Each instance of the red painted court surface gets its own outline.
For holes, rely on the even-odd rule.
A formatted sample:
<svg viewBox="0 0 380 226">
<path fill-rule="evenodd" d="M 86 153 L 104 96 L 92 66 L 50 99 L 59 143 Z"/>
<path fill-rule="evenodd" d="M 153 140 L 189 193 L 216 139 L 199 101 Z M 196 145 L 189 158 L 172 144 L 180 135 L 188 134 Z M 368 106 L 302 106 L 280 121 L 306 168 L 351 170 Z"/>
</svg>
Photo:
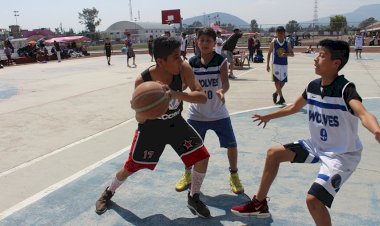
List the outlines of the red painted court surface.
<svg viewBox="0 0 380 226">
<path fill-rule="evenodd" d="M 253 113 L 263 113 L 275 110 L 274 108 L 268 108 L 236 113 L 231 116 L 238 142 L 239 156 L 239 173 L 247 194 L 237 196 L 229 190 L 228 179 L 228 168 L 226 152 L 219 148 L 217 137 L 210 131 L 206 136 L 206 144 L 211 154 L 209 166 L 202 190 L 203 194 L 202 199 L 209 205 L 212 216 L 210 219 L 198 219 L 186 208 L 187 192 L 177 193 L 173 187 L 183 171 L 183 165 L 176 154 L 170 148 L 166 149 L 155 171 L 144 170 L 132 176 L 126 183 L 121 186 L 113 198 L 111 207 L 107 212 L 99 216 L 94 212 L 95 202 L 118 168 L 122 166 L 128 154 L 127 149 L 87 170 L 78 177 L 73 178 L 37 196 L 21 209 L 11 212 L 2 212 L 0 226 L 28 225 L 216 225 L 314 225 L 306 207 L 305 198 L 307 192 L 317 174 L 320 165 L 296 164 L 284 163 L 280 168 L 279 174 L 272 187 L 269 194 L 270 199 L 269 206 L 272 216 L 266 219 L 246 218 L 237 217 L 230 212 L 230 207 L 248 200 L 257 189 L 267 149 L 272 145 L 283 144 L 302 138 L 308 138 L 307 115 L 302 111 L 290 117 L 272 120 L 265 129 L 256 126 L 250 118 Z M 360 126 L 360 135 L 364 148 L 361 162 L 356 171 L 337 194 L 330 213 L 333 220 L 333 225 L 380 225 L 380 217 L 377 212 L 380 207 L 380 158 L 379 145 L 368 131 Z M 366 108 L 380 119 L 380 98 L 364 99 Z"/>
</svg>

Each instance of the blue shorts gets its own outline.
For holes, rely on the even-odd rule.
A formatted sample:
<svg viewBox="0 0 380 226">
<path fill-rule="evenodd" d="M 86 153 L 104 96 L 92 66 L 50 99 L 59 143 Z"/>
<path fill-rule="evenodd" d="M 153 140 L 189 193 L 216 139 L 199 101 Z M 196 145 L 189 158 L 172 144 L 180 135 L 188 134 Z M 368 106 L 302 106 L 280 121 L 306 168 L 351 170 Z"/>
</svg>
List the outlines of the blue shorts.
<svg viewBox="0 0 380 226">
<path fill-rule="evenodd" d="M 214 121 L 197 121 L 189 119 L 188 118 L 188 123 L 197 131 L 203 140 L 204 140 L 207 130 L 213 130 L 217 135 L 219 139 L 220 145 L 220 147 L 225 148 L 237 147 L 237 144 L 231 122 L 230 117 Z"/>
</svg>

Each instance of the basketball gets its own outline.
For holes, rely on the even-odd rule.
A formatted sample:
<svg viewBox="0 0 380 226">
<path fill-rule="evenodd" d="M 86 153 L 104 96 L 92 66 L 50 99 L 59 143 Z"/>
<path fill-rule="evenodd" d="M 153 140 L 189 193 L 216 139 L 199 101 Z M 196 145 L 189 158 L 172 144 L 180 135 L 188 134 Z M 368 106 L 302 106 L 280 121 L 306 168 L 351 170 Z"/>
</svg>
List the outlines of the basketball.
<svg viewBox="0 0 380 226">
<path fill-rule="evenodd" d="M 142 117 L 148 119 L 155 119 L 161 116 L 168 110 L 170 99 L 165 90 L 160 83 L 152 81 L 147 81 L 137 86 L 134 91 L 131 102 L 131 107 Z"/>
</svg>

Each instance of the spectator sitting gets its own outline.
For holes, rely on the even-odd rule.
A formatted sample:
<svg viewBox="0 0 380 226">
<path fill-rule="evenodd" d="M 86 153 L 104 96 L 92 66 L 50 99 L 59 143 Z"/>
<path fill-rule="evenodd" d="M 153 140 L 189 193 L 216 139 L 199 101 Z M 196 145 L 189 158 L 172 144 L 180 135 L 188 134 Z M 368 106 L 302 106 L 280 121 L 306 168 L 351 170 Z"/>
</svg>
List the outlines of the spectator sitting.
<svg viewBox="0 0 380 226">
<path fill-rule="evenodd" d="M 264 61 L 264 57 L 261 49 L 260 48 L 256 50 L 256 54 L 254 58 L 254 62 L 257 63 L 263 63 Z"/>
<path fill-rule="evenodd" d="M 89 56 L 90 55 L 87 51 L 87 49 L 85 45 L 82 45 L 80 48 L 80 52 L 85 56 Z"/>
<path fill-rule="evenodd" d="M 306 49 L 307 50 L 303 53 L 314 53 L 314 51 L 311 45 Z"/>
</svg>

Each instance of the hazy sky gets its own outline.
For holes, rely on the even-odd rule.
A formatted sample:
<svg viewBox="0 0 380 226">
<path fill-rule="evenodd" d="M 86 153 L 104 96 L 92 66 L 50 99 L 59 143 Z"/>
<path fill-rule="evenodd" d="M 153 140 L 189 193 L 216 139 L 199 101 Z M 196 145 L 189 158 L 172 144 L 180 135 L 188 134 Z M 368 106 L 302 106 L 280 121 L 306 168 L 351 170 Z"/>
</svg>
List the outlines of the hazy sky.
<svg viewBox="0 0 380 226">
<path fill-rule="evenodd" d="M 142 22 L 161 22 L 161 10 L 177 9 L 181 9 L 181 14 L 184 19 L 195 16 L 203 15 L 203 13 L 224 12 L 237 16 L 249 23 L 253 18 L 260 24 L 284 24 L 293 19 L 299 22 L 304 21 L 312 20 L 314 12 L 314 0 L 287 0 L 283 1 L 277 0 L 193 0 L 189 1 L 183 0 L 132 0 L 132 4 L 133 18 L 138 18 L 138 11 Z M 99 10 L 99 17 L 102 21 L 97 30 L 104 30 L 117 21 L 130 20 L 129 9 L 129 0 L 18 0 L 4 1 L 1 5 L 0 22 L 0 28 L 4 28 L 8 29 L 8 25 L 16 24 L 16 18 L 13 11 L 18 10 L 17 24 L 23 29 L 32 29 L 44 27 L 53 29 L 60 26 L 60 22 L 65 30 L 72 28 L 77 32 L 85 29 L 84 25 L 79 24 L 78 14 L 82 9 L 94 7 Z M 351 12 L 363 5 L 374 4 L 379 4 L 380 0 L 318 0 L 318 16 L 323 17 Z"/>
</svg>

